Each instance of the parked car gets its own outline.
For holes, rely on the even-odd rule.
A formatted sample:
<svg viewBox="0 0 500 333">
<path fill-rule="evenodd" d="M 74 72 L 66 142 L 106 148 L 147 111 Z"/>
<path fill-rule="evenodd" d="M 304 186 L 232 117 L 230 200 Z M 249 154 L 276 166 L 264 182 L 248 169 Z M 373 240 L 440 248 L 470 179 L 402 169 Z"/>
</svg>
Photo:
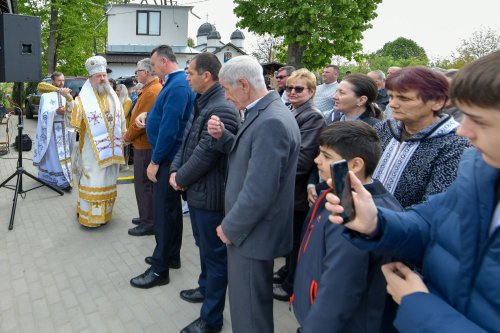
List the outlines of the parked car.
<svg viewBox="0 0 500 333">
<path fill-rule="evenodd" d="M 39 102 L 41 94 L 38 90 L 36 93 L 29 94 L 25 99 L 24 106 L 25 104 L 25 114 L 27 119 L 32 119 L 34 115 L 38 115 Z M 78 95 L 83 85 L 87 79 L 86 77 L 76 77 L 67 76 L 65 79 L 65 87 L 71 89 L 71 93 L 74 99 Z M 51 82 L 51 78 L 46 78 L 41 81 L 46 82 Z"/>
</svg>

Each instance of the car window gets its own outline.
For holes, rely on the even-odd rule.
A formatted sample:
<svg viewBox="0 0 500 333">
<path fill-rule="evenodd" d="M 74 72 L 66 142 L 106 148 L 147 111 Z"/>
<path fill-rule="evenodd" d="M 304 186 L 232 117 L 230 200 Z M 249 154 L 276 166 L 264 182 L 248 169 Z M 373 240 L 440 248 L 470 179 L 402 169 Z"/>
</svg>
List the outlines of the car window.
<svg viewBox="0 0 500 333">
<path fill-rule="evenodd" d="M 71 79 L 67 80 L 66 79 L 65 86 L 70 89 L 71 89 L 72 92 L 71 93 L 73 97 L 76 97 L 79 93 L 82 87 L 85 82 L 85 80 L 75 79 L 71 80 Z"/>
</svg>

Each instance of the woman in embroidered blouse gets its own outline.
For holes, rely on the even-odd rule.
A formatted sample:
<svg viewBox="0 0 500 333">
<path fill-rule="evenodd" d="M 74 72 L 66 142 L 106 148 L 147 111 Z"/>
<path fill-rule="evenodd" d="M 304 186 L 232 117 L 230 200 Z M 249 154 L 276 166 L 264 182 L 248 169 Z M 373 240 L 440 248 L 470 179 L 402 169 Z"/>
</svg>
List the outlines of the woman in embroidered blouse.
<svg viewBox="0 0 500 333">
<path fill-rule="evenodd" d="M 414 66 L 398 70 L 387 79 L 386 88 L 390 97 L 390 106 L 393 110 L 393 118 L 376 125 L 375 129 L 381 138 L 384 151 L 373 177 L 380 180 L 386 189 L 394 195 L 405 209 L 424 201 L 431 195 L 445 191 L 455 179 L 459 161 L 464 150 L 470 146 L 468 140 L 457 136 L 455 132 L 459 124 L 450 115 L 440 114 L 448 99 L 448 82 L 442 74 L 421 66 Z"/>
</svg>

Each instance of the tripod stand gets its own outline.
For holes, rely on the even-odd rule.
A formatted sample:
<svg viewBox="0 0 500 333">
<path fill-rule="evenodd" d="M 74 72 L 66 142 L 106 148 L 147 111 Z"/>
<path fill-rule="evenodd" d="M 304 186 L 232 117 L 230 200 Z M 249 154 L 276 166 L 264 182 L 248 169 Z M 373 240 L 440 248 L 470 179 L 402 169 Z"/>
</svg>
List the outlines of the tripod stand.
<svg viewBox="0 0 500 333">
<path fill-rule="evenodd" d="M 0 184 L 0 188 L 4 187 L 15 191 L 14 195 L 10 221 L 8 229 L 12 231 L 17 203 L 18 194 L 19 195 L 24 198 L 25 193 L 43 186 L 47 186 L 48 187 L 62 196 L 64 193 L 60 190 L 46 183 L 34 176 L 28 172 L 23 168 L 22 149 L 23 117 L 21 108 L 14 108 L 18 114 L 18 140 L 17 144 L 18 154 L 18 158 L 16 171 L 3 182 Z M 23 183 L 22 178 L 23 174 L 42 184 L 28 190 L 23 190 Z M 16 182 L 16 186 L 10 185 L 6 185 L 8 182 L 17 176 Z"/>
</svg>

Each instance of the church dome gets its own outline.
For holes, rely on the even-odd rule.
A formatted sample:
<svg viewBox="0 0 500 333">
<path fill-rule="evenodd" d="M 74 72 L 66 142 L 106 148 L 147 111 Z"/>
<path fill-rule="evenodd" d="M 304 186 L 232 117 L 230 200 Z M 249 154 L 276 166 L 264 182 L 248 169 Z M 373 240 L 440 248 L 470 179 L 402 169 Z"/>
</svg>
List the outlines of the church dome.
<svg viewBox="0 0 500 333">
<path fill-rule="evenodd" d="M 218 39 L 220 40 L 221 38 L 220 33 L 216 30 L 215 29 L 209 33 L 207 37 L 207 39 Z"/>
<path fill-rule="evenodd" d="M 197 33 L 197 37 L 201 36 L 205 36 L 209 35 L 209 33 L 215 30 L 216 30 L 215 26 L 207 22 L 205 23 L 203 23 L 198 29 Z"/>
<path fill-rule="evenodd" d="M 236 39 L 245 39 L 245 37 L 243 33 L 238 29 L 237 29 L 231 34 L 230 38 L 231 40 Z"/>
</svg>

